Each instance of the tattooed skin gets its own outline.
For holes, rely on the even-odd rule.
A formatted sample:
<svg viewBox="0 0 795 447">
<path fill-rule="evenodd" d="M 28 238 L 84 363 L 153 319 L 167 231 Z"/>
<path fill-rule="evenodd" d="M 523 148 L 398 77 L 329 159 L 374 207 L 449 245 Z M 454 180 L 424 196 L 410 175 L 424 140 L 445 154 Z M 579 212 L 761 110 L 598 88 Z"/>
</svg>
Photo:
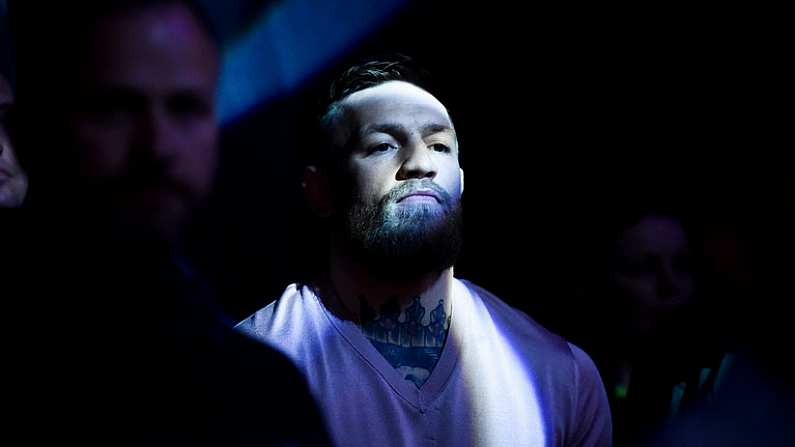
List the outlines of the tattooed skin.
<svg viewBox="0 0 795 447">
<path fill-rule="evenodd" d="M 389 363 L 401 373 L 404 379 L 411 381 L 419 388 L 424 384 L 438 361 L 445 342 L 450 323 L 450 317 L 445 310 L 444 300 L 440 300 L 435 308 L 431 310 L 426 324 L 424 320 L 427 311 L 421 303 L 420 297 L 415 297 L 412 302 L 402 313 L 396 297 L 387 301 L 378 312 L 368 305 L 364 297 L 360 297 L 360 309 L 361 327 L 364 334 Z"/>
</svg>

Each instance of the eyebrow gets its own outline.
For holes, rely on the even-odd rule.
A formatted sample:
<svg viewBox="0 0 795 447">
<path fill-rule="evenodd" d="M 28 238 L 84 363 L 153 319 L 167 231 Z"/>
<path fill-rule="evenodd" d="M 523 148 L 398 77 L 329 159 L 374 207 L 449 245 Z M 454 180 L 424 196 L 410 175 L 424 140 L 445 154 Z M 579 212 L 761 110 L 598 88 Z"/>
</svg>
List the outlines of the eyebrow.
<svg viewBox="0 0 795 447">
<path fill-rule="evenodd" d="M 392 135 L 409 133 L 406 127 L 401 124 L 395 123 L 382 123 L 378 124 L 370 125 L 363 129 L 360 136 L 365 136 L 374 133 L 386 133 Z M 435 123 L 423 125 L 423 127 L 419 130 L 423 138 L 436 133 L 448 133 L 455 137 L 456 135 L 454 129 L 451 127 L 446 125 Z"/>
</svg>

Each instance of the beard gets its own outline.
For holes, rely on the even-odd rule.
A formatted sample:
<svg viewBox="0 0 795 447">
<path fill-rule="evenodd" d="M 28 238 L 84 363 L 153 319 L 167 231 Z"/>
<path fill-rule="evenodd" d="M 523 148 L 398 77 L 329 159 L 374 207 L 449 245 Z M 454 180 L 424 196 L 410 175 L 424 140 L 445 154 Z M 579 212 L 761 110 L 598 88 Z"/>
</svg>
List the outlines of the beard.
<svg viewBox="0 0 795 447">
<path fill-rule="evenodd" d="M 113 177 L 85 177 L 80 179 L 79 192 L 83 206 L 87 208 L 94 219 L 102 222 L 122 239 L 137 240 L 150 240 L 165 244 L 178 243 L 182 237 L 186 226 L 202 204 L 201 197 L 197 190 L 179 178 L 164 172 L 143 173 L 139 172 L 132 172 L 123 176 Z"/>
<path fill-rule="evenodd" d="M 376 203 L 367 203 L 357 198 L 347 208 L 344 225 L 344 233 L 357 259 L 369 268 L 375 276 L 386 279 L 404 279 L 445 269 L 453 266 L 461 251 L 463 226 L 461 202 L 454 199 L 442 188 L 428 179 L 408 181 L 394 188 Z M 438 204 L 433 201 L 429 202 L 397 203 L 401 198 L 420 189 L 432 190 L 439 200 Z"/>
</svg>

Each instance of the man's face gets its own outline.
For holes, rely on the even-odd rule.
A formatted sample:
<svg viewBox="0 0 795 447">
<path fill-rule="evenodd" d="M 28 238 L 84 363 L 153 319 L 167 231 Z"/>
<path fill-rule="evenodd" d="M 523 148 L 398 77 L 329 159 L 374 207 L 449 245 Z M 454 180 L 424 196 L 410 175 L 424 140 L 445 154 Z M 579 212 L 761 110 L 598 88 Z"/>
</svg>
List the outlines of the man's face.
<svg viewBox="0 0 795 447">
<path fill-rule="evenodd" d="M 26 195 L 28 183 L 27 176 L 22 170 L 17 160 L 5 126 L 6 115 L 13 104 L 13 95 L 9 84 L 5 78 L 0 75 L 0 208 L 13 208 L 21 205 Z"/>
<path fill-rule="evenodd" d="M 428 92 L 406 82 L 392 81 L 357 92 L 344 99 L 335 125 L 334 144 L 348 149 L 342 168 L 346 181 L 346 227 L 351 239 L 371 255 L 401 263 L 404 268 L 411 264 L 420 269 L 440 269 L 452 265 L 460 247 L 460 203 L 462 182 L 456 134 L 446 108 Z"/>
<path fill-rule="evenodd" d="M 175 4 L 117 13 L 100 20 L 82 57 L 83 62 L 77 87 L 78 101 L 67 121 L 71 142 L 78 155 L 82 179 L 109 201 L 122 218 L 165 234 L 178 232 L 189 212 L 208 195 L 214 175 L 217 153 L 218 126 L 215 111 L 215 96 L 218 68 L 218 51 L 195 17 L 185 6 Z"/>
</svg>

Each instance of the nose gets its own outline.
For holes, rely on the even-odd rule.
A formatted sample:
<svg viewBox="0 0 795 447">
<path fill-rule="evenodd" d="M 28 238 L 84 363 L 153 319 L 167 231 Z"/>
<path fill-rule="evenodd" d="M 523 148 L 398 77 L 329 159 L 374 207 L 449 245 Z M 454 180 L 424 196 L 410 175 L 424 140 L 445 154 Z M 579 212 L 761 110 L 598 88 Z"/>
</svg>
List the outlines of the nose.
<svg viewBox="0 0 795 447">
<path fill-rule="evenodd" d="M 666 300 L 669 300 L 676 296 L 679 292 L 679 286 L 673 266 L 666 263 L 659 266 L 657 278 L 658 292 L 660 297 Z"/>
<path fill-rule="evenodd" d="M 437 174 L 437 169 L 432 157 L 432 150 L 428 148 L 424 141 L 419 140 L 412 143 L 405 148 L 406 154 L 397 173 L 397 180 L 420 179 L 428 178 L 433 179 Z"/>
<path fill-rule="evenodd" d="M 167 112 L 161 108 L 155 106 L 147 109 L 139 118 L 139 124 L 136 130 L 137 136 L 138 149 L 149 158 L 164 161 L 175 158 L 178 146 L 175 139 L 175 130 L 174 125 Z"/>
</svg>

